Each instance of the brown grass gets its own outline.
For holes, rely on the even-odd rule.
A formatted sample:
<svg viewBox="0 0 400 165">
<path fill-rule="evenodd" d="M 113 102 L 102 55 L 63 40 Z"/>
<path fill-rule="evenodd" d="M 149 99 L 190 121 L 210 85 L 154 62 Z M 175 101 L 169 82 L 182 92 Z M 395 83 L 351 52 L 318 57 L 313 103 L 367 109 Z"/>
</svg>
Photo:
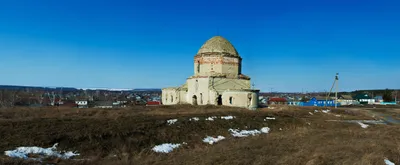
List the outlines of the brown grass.
<svg viewBox="0 0 400 165">
<path fill-rule="evenodd" d="M 98 164 L 102 165 L 119 164 L 261 164 L 358 164 L 362 165 L 375 164 L 382 164 L 385 157 L 396 163 L 400 163 L 399 126 L 395 125 L 373 125 L 366 129 L 362 129 L 359 125 L 351 123 L 328 122 L 324 120 L 353 119 L 371 119 L 360 112 L 347 109 L 337 109 L 327 114 L 321 113 L 309 114 L 317 108 L 291 107 L 278 107 L 274 109 L 263 108 L 257 111 L 252 111 L 236 108 L 205 106 L 196 107 L 190 106 L 161 106 L 157 107 L 138 107 L 122 109 L 103 110 L 99 109 L 68 109 L 54 108 L 32 109 L 9 109 L 0 111 L 0 151 L 6 151 L 21 146 L 34 146 L 49 147 L 58 142 L 61 149 L 79 151 L 82 155 L 76 158 L 86 160 L 60 160 L 50 159 L 49 162 L 60 164 Z M 226 131 L 230 128 L 251 129 L 258 129 L 265 126 L 272 128 L 270 133 L 252 137 L 242 138 L 234 138 Z M 166 142 L 178 143 L 185 142 L 189 143 L 169 154 L 152 153 L 151 148 L 155 145 Z M 214 145 L 204 144 L 201 140 L 207 135 L 214 136 L 221 135 L 228 138 Z M 34 164 L 35 162 L 24 161 L 0 156 L 0 164 Z M 204 121 L 207 116 L 235 115 L 237 118 L 233 120 Z M 179 119 L 176 124 L 168 126 L 165 121 L 174 118 Z M 199 117 L 203 120 L 196 122 L 187 121 L 191 117 Z M 276 120 L 262 121 L 267 116 L 275 116 Z"/>
</svg>

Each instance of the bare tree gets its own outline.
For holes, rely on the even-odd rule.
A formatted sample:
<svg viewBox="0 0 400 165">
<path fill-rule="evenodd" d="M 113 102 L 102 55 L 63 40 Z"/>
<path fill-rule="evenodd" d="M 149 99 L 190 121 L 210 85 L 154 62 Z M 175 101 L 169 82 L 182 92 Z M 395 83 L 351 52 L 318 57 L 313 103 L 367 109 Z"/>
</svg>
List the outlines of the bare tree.
<svg viewBox="0 0 400 165">
<path fill-rule="evenodd" d="M 43 105 L 44 96 L 42 95 L 45 93 L 40 92 L 40 93 L 37 97 L 38 101 L 40 105 Z"/>
<path fill-rule="evenodd" d="M 17 99 L 17 95 L 18 91 L 16 90 L 9 90 L 3 89 L 1 90 L 0 91 L 0 107 L 5 108 L 13 107 L 14 106 Z"/>
</svg>

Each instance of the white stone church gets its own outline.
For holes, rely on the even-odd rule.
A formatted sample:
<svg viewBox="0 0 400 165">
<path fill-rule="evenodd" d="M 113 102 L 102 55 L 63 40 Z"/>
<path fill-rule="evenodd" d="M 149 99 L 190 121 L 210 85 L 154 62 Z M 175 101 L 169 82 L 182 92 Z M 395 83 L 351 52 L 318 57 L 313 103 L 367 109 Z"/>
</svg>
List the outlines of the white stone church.
<svg viewBox="0 0 400 165">
<path fill-rule="evenodd" d="M 194 75 L 186 79 L 186 83 L 179 87 L 162 88 L 162 104 L 167 105 L 181 104 L 204 105 L 220 105 L 240 107 L 254 109 L 258 107 L 258 100 L 259 90 L 251 89 L 250 79 L 251 78 L 241 73 L 242 65 L 242 59 L 232 44 L 224 38 L 220 36 L 215 36 L 205 42 L 198 52 L 194 57 Z"/>
</svg>

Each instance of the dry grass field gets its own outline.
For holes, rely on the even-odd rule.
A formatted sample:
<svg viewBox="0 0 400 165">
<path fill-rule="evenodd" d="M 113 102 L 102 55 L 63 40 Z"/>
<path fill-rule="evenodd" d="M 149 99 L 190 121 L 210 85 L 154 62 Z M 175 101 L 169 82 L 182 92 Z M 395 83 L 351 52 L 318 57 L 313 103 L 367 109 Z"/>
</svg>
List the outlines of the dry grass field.
<svg viewBox="0 0 400 165">
<path fill-rule="evenodd" d="M 396 164 L 400 163 L 400 130 L 398 125 L 371 125 L 367 128 L 361 128 L 358 123 L 330 122 L 325 120 L 340 120 L 373 119 L 361 110 L 341 109 L 333 110 L 328 113 L 314 113 L 315 108 L 288 107 L 266 108 L 255 111 L 250 111 L 245 109 L 208 106 L 158 106 L 156 107 L 138 107 L 122 109 L 65 109 L 61 108 L 33 109 L 10 109 L 0 110 L 0 151 L 12 150 L 21 146 L 31 146 L 50 147 L 55 143 L 59 143 L 59 149 L 78 151 L 81 155 L 69 160 L 63 160 L 52 158 L 39 162 L 10 158 L 2 154 L 0 158 L 0 164 L 82 164 L 110 165 L 119 164 L 125 165 L 132 164 L 202 164 L 206 165 L 213 164 L 223 165 L 244 164 L 312 165 L 329 164 L 384 165 L 384 159 L 387 158 Z M 230 135 L 228 129 L 232 128 L 247 129 L 259 129 L 266 126 L 271 129 L 269 133 L 249 137 L 237 138 Z M 151 150 L 156 144 L 169 143 L 188 143 L 168 154 L 162 153 L 156 153 Z M 212 145 L 202 142 L 204 137 L 223 135 L 226 139 Z M 207 121 L 203 119 L 212 116 L 226 116 L 228 115 L 237 116 L 232 120 L 217 119 L 213 121 Z M 178 119 L 177 123 L 170 125 L 166 124 L 167 119 Z M 200 121 L 188 121 L 193 117 L 199 117 Z M 275 120 L 263 120 L 267 117 L 275 117 Z"/>
</svg>

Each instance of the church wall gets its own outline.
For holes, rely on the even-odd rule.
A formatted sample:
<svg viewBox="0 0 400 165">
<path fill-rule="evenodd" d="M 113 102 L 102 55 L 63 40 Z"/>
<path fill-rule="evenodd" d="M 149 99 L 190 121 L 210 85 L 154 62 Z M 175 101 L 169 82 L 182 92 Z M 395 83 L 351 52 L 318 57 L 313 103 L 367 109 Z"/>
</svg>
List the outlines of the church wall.
<svg viewBox="0 0 400 165">
<path fill-rule="evenodd" d="M 208 88 L 209 78 L 192 78 L 187 80 L 188 88 L 187 96 L 186 99 L 189 104 L 193 104 L 193 96 L 195 95 L 197 99 L 197 105 L 204 105 L 208 104 L 209 100 L 209 90 Z"/>
<path fill-rule="evenodd" d="M 221 73 L 222 71 L 222 58 L 219 56 L 198 56 L 200 57 L 196 57 L 194 62 L 195 70 L 195 75 L 200 76 L 205 76 L 210 75 L 213 73 Z"/>
<path fill-rule="evenodd" d="M 241 71 L 240 70 L 241 68 L 239 67 L 240 63 L 240 59 L 239 58 L 231 57 L 223 57 L 222 68 L 222 73 L 226 74 L 228 78 L 236 78 Z"/>
<path fill-rule="evenodd" d="M 215 88 L 218 91 L 230 89 L 251 89 L 250 80 L 240 79 L 236 79 L 218 78 L 214 78 L 214 80 L 211 79 L 213 78 L 210 78 L 210 87 L 211 89 Z M 215 82 L 213 84 L 212 80 L 213 81 Z"/>
<path fill-rule="evenodd" d="M 258 92 L 252 91 L 227 91 L 222 94 L 222 104 L 226 106 L 241 107 L 245 108 L 254 109 L 258 107 Z"/>
<path fill-rule="evenodd" d="M 187 94 L 187 90 L 186 92 L 187 89 L 185 89 L 180 91 L 179 92 L 179 97 L 180 101 L 179 99 L 180 102 L 178 103 L 183 104 L 187 104 L 188 103 L 186 99 Z"/>
<path fill-rule="evenodd" d="M 176 88 L 164 88 L 166 89 L 162 89 L 162 104 L 165 105 L 171 105 L 178 104 L 179 100 L 178 95 Z"/>
</svg>

